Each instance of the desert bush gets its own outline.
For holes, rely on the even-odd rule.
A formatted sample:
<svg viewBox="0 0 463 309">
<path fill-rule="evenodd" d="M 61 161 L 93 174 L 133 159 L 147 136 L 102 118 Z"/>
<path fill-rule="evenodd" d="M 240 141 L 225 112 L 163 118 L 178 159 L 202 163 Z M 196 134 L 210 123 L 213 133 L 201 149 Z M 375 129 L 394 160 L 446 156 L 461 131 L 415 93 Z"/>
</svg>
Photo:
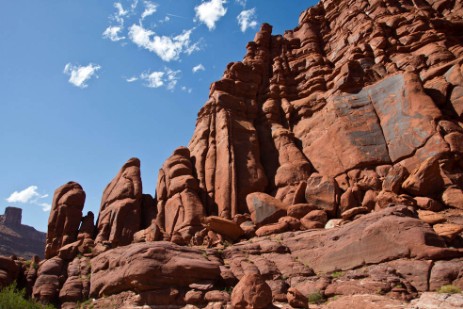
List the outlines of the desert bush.
<svg viewBox="0 0 463 309">
<path fill-rule="evenodd" d="M 17 308 L 26 309 L 54 309 L 53 305 L 43 305 L 36 302 L 32 300 L 28 300 L 25 295 L 25 290 L 18 290 L 15 283 L 11 285 L 4 288 L 0 291 L 0 308 L 5 309 L 19 309 Z"/>
<path fill-rule="evenodd" d="M 459 287 L 452 285 L 445 285 L 441 287 L 440 287 L 438 291 L 436 292 L 440 293 L 453 294 L 461 293 L 461 289 Z"/>
</svg>

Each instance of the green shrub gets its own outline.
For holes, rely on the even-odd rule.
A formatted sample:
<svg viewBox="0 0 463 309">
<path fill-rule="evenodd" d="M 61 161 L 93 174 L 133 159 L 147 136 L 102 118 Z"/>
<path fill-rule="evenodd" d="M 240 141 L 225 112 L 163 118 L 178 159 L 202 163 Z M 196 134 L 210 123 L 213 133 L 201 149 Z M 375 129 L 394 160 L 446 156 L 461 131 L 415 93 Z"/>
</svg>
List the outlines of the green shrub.
<svg viewBox="0 0 463 309">
<path fill-rule="evenodd" d="M 333 271 L 335 272 L 331 273 L 331 277 L 334 279 L 342 277 L 344 274 L 344 272 L 340 271 Z"/>
<path fill-rule="evenodd" d="M 43 305 L 31 300 L 26 299 L 24 290 L 18 290 L 15 283 L 4 288 L 0 291 L 0 308 L 5 309 L 54 309 L 53 305 Z"/>
<path fill-rule="evenodd" d="M 317 292 L 318 293 L 314 293 L 310 294 L 307 296 L 309 304 L 319 304 L 324 302 L 325 301 L 324 297 L 321 293 Z"/>
<path fill-rule="evenodd" d="M 436 292 L 440 293 L 453 294 L 461 293 L 461 289 L 459 287 L 452 285 L 444 285 Z"/>
</svg>

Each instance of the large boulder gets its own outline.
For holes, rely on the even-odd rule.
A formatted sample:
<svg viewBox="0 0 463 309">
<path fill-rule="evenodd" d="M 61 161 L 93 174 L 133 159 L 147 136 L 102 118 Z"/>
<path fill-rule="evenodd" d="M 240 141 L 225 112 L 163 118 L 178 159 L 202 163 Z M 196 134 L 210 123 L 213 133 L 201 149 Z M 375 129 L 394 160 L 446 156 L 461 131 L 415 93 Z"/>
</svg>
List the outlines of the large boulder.
<svg viewBox="0 0 463 309">
<path fill-rule="evenodd" d="M 250 308 L 261 309 L 267 308 L 272 302 L 272 292 L 270 288 L 263 278 L 258 274 L 247 274 L 242 277 L 238 283 L 234 288 L 232 292 L 231 299 L 231 303 L 234 308 L 239 308 L 246 309 Z"/>
<path fill-rule="evenodd" d="M 252 222 L 257 225 L 263 225 L 271 223 L 275 223 L 278 219 L 286 214 L 287 206 L 277 199 L 265 193 L 260 192 L 256 192 L 248 195 L 246 199 L 247 206 L 251 215 Z"/>
</svg>

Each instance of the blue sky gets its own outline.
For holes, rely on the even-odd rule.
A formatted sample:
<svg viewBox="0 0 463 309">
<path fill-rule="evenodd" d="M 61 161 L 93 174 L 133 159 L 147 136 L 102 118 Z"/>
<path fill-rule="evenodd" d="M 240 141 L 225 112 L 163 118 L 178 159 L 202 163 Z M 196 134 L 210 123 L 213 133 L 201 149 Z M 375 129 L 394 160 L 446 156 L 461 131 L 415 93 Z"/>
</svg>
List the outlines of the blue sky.
<svg viewBox="0 0 463 309">
<path fill-rule="evenodd" d="M 246 42 L 252 40 L 261 23 L 267 22 L 273 25 L 273 34 L 281 34 L 286 30 L 296 27 L 299 14 L 316 2 L 297 0 L 205 0 L 110 1 L 104 0 L 17 0 L 3 3 L 0 12 L 0 142 L 2 152 L 0 163 L 0 213 L 7 206 L 23 207 L 23 222 L 45 232 L 54 189 L 71 180 L 79 182 L 88 194 L 84 212 L 91 210 L 97 214 L 103 190 L 126 160 L 133 156 L 141 159 L 144 192 L 154 194 L 158 170 L 164 161 L 177 146 L 187 145 L 193 132 L 197 113 L 208 97 L 210 84 L 221 77 L 227 64 L 244 58 Z"/>
</svg>

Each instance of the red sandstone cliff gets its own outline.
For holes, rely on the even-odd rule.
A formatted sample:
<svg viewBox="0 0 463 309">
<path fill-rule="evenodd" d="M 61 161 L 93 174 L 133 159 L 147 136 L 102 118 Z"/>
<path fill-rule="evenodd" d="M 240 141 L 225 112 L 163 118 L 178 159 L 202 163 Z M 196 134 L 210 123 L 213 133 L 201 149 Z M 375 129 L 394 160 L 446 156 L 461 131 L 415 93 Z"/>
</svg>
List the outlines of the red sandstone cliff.
<svg viewBox="0 0 463 309">
<path fill-rule="evenodd" d="M 221 80 L 211 84 L 209 99 L 199 112 L 196 127 L 189 146 L 177 148 L 160 169 L 154 200 L 150 195 L 142 195 L 139 159 L 130 159 L 105 190 L 96 226 L 92 214 L 81 218 L 85 195 L 80 185 L 71 182 L 57 190 L 49 224 L 47 260 L 40 264 L 32 294 L 35 298 L 72 308 L 74 303 L 90 297 L 112 296 L 96 301 L 96 306 L 105 307 L 109 302 L 126 305 L 218 306 L 231 305 L 235 308 L 265 308 L 279 302 L 298 307 L 307 305 L 306 295 L 317 293 L 325 297 L 343 296 L 325 307 L 342 309 L 352 303 L 361 304 L 359 308 L 380 308 L 384 306 L 408 306 L 406 302 L 421 295 L 415 302 L 440 301 L 445 307 L 462 300 L 446 301 L 431 293 L 447 283 L 463 287 L 463 145 L 463 12 L 461 3 L 456 1 L 399 1 L 325 0 L 301 14 L 297 28 L 273 36 L 271 26 L 266 23 L 247 46 L 244 60 L 228 64 Z M 253 297 L 260 293 L 268 297 Z"/>
</svg>

